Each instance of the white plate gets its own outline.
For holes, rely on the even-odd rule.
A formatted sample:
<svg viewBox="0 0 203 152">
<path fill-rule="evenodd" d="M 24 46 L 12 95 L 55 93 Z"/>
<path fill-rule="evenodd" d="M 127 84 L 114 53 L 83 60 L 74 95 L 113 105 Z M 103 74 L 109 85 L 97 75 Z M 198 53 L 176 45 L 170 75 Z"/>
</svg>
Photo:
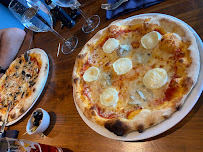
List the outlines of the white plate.
<svg viewBox="0 0 203 152">
<path fill-rule="evenodd" d="M 178 111 L 173 114 L 169 119 L 165 120 L 159 124 L 147 129 L 142 133 L 139 133 L 136 131 L 130 133 L 125 136 L 118 136 L 104 128 L 95 124 L 86 118 L 83 114 L 79 108 L 75 102 L 75 104 L 79 114 L 86 124 L 92 129 L 96 132 L 106 137 L 113 139 L 125 141 L 134 141 L 146 139 L 152 137 L 153 137 L 166 131 L 174 126 L 184 118 L 190 111 L 194 106 L 198 100 L 200 96 L 203 89 L 203 66 L 201 66 L 200 69 L 199 77 L 197 83 L 192 90 L 186 99 L 184 104 L 182 108 Z M 189 25 L 177 18 L 170 16 L 170 17 L 175 19 L 187 25 L 189 28 L 194 34 L 195 35 L 198 46 L 200 53 L 200 66 L 203 61 L 203 44 L 199 36 L 198 35 Z M 144 16 L 151 15 L 160 15 L 157 13 L 148 13 L 150 14 L 145 14 L 137 15 L 136 17 Z M 127 20 L 135 17 L 136 16 L 133 16 L 126 19 Z M 164 15 L 166 14 L 161 14 Z M 168 16 L 170 15 L 165 15 Z"/>
<path fill-rule="evenodd" d="M 12 125 L 17 122 L 27 114 L 29 110 L 33 107 L 36 102 L 41 94 L 43 90 L 47 80 L 49 72 L 49 59 L 45 51 L 43 51 L 46 56 L 48 60 L 48 68 L 46 76 L 46 80 L 43 85 L 43 86 L 38 95 L 32 104 L 29 108 L 30 109 L 25 110 L 27 111 L 21 115 L 16 119 L 6 124 L 6 126 L 8 126 Z M 0 122 L 0 126 L 2 126 L 2 123 L 4 122 Z"/>
</svg>

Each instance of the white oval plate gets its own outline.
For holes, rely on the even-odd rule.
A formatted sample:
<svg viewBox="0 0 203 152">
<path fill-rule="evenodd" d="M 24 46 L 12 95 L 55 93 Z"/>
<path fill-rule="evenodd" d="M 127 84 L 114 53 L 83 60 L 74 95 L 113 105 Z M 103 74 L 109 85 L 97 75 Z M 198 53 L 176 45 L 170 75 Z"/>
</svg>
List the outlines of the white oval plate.
<svg viewBox="0 0 203 152">
<path fill-rule="evenodd" d="M 83 114 L 79 108 L 75 102 L 75 104 L 78 111 L 78 112 L 85 123 L 92 129 L 103 136 L 113 139 L 117 140 L 126 141 L 134 141 L 141 140 L 153 137 L 166 131 L 174 126 L 184 118 L 190 111 L 194 106 L 198 100 L 200 96 L 203 89 L 203 66 L 201 66 L 201 64 L 203 61 L 203 44 L 200 38 L 196 32 L 187 24 L 181 20 L 176 18 L 172 16 L 166 15 L 181 22 L 189 27 L 189 28 L 194 34 L 195 35 L 198 46 L 200 53 L 200 69 L 199 77 L 197 83 L 192 90 L 186 99 L 184 104 L 181 109 L 173 114 L 169 119 L 165 120 L 159 124 L 147 129 L 142 133 L 139 133 L 136 131 L 130 133 L 125 136 L 118 136 L 114 134 L 106 129 L 102 127 L 97 125 L 86 118 Z M 159 13 L 150 13 L 146 14 L 143 14 L 130 17 L 124 20 L 128 20 L 135 17 L 145 16 L 152 15 L 159 15 Z M 162 14 L 160 15 L 164 15 L 166 14 Z"/>
<path fill-rule="evenodd" d="M 25 113 L 24 113 L 21 115 L 16 119 L 12 121 L 7 123 L 6 126 L 10 126 L 17 122 L 25 116 L 28 112 L 34 105 L 40 96 L 43 90 L 47 80 L 49 72 L 49 59 L 45 51 L 43 49 L 43 51 L 46 56 L 48 60 L 48 69 L 46 75 L 46 81 L 45 81 L 41 90 L 36 98 L 32 104 L 29 108 L 29 109 L 26 110 Z M 1 120 L 0 125 L 1 127 L 3 122 Z"/>
</svg>

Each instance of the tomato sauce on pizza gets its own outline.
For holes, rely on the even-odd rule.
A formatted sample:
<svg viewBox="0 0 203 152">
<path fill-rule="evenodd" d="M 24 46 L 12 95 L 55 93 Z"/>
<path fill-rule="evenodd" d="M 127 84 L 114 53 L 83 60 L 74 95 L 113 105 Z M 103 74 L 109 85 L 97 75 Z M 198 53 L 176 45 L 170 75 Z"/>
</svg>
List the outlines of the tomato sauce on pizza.
<svg viewBox="0 0 203 152">
<path fill-rule="evenodd" d="M 141 132 L 148 128 L 161 122 L 172 115 L 175 111 L 181 107 L 189 93 L 197 81 L 200 63 L 199 52 L 194 35 L 188 28 L 177 20 L 161 15 L 151 15 L 153 16 L 133 18 L 126 20 L 115 21 L 107 27 L 97 33 L 94 37 L 90 39 L 79 54 L 76 60 L 73 72 L 73 90 L 75 102 L 86 117 L 97 124 L 102 126 L 119 136 L 122 136 L 131 131 L 137 131 Z"/>
<path fill-rule="evenodd" d="M 11 110 L 9 114 L 9 121 L 15 120 L 16 119 L 21 115 L 27 111 L 35 100 L 43 86 L 46 80 L 46 76 L 48 71 L 48 59 L 46 54 L 40 49 L 31 49 L 29 55 L 29 60 L 25 61 L 24 54 L 14 60 L 10 65 L 5 74 L 1 77 L 0 82 L 0 119 L 3 120 L 7 107 L 8 106 L 11 101 L 12 105 Z"/>
</svg>

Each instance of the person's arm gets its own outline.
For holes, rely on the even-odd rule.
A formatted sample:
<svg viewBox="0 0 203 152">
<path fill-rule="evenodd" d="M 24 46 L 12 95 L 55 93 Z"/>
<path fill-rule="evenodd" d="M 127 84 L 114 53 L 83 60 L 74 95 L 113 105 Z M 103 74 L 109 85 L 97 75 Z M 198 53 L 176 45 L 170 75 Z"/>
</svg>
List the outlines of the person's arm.
<svg viewBox="0 0 203 152">
<path fill-rule="evenodd" d="M 0 29 L 0 65 L 3 69 L 7 69 L 10 64 L 13 60 L 18 52 L 21 45 L 23 41 L 26 34 L 24 30 L 17 28 L 6 28 L 4 29 Z"/>
</svg>

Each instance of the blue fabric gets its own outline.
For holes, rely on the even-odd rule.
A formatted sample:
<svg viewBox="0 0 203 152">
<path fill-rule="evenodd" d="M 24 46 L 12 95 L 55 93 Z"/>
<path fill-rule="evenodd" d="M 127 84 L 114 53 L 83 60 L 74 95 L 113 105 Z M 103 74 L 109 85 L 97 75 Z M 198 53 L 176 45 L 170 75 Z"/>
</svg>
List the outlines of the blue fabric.
<svg viewBox="0 0 203 152">
<path fill-rule="evenodd" d="M 16 19 L 10 11 L 10 10 L 1 4 L 0 5 L 0 29 L 7 28 L 16 27 L 24 30 L 25 27 L 21 24 L 21 22 Z"/>
<path fill-rule="evenodd" d="M 112 19 L 125 14 L 133 11 L 148 7 L 159 3 L 163 1 L 166 1 L 164 0 L 128 0 L 128 1 L 124 3 L 115 10 L 107 10 L 106 13 L 106 18 L 108 19 Z M 108 0 L 107 4 L 108 3 L 109 4 L 117 2 L 119 0 Z"/>
</svg>

